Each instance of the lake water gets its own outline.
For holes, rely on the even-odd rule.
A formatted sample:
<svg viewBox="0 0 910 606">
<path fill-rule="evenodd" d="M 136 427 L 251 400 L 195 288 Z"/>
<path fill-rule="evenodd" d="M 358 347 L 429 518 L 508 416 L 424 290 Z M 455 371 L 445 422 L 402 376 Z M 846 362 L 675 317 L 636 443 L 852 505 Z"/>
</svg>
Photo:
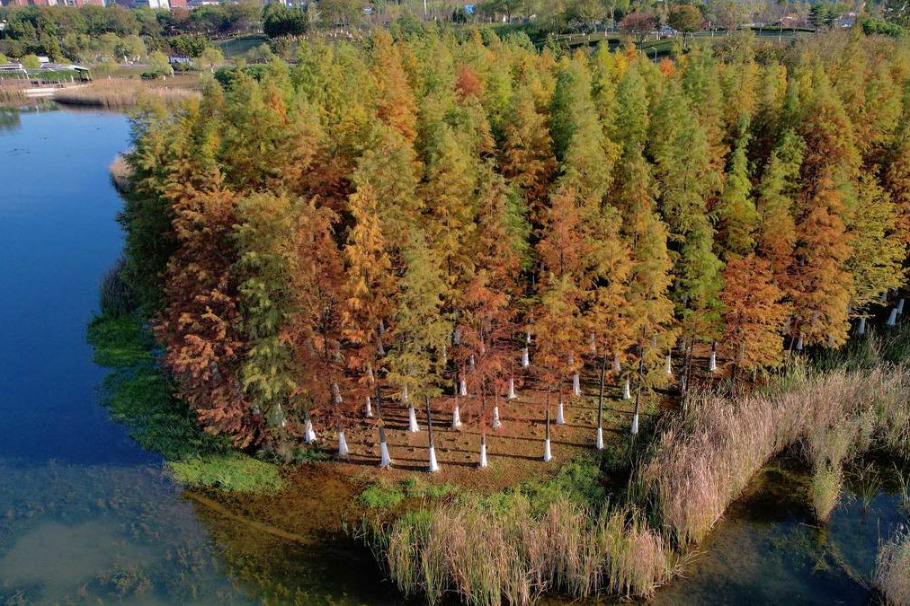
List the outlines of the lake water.
<svg viewBox="0 0 910 606">
<path fill-rule="evenodd" d="M 159 456 L 140 449 L 101 407 L 99 389 L 106 372 L 93 364 L 84 329 L 95 312 L 99 279 L 120 253 L 123 238 L 114 219 L 121 204 L 108 179 L 107 164 L 128 145 L 129 125 L 122 115 L 91 112 L 43 111 L 18 114 L 0 111 L 0 605 L 15 604 L 395 604 L 402 601 L 381 578 L 369 555 L 346 541 L 290 542 L 261 532 L 188 495 L 164 474 Z M 904 518 L 893 491 L 877 488 L 868 504 L 849 496 L 825 529 L 813 527 L 798 474 L 771 467 L 728 516 L 687 571 L 687 577 L 658 592 L 658 604 L 865 604 L 872 596 L 868 586 L 877 546 Z"/>
<path fill-rule="evenodd" d="M 390 604 L 396 601 L 366 552 L 333 549 L 323 541 L 304 546 L 263 535 L 186 495 L 164 474 L 160 457 L 142 450 L 100 405 L 100 387 L 106 372 L 92 363 L 92 352 L 85 339 L 86 326 L 96 311 L 99 279 L 122 251 L 122 235 L 114 218 L 122 204 L 110 183 L 106 167 L 128 144 L 129 124 L 123 115 L 94 112 L 45 111 L 21 113 L 0 112 L 0 604 L 100 604 L 243 604 L 260 602 L 314 604 Z"/>
</svg>

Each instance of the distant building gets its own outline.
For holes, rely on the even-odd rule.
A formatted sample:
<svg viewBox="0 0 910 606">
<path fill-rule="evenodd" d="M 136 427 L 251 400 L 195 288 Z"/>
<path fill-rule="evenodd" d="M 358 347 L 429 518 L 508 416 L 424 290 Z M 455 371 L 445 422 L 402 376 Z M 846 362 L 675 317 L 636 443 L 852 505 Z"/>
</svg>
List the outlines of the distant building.
<svg viewBox="0 0 910 606">
<path fill-rule="evenodd" d="M 58 4 L 58 0 L 3 0 L 3 6 L 54 6 Z M 60 4 L 62 4 L 62 0 L 61 0 Z"/>
<path fill-rule="evenodd" d="M 142 7 L 147 7 L 153 9 L 160 9 L 169 10 L 170 8 L 169 0 L 135 0 L 134 4 L 137 8 Z"/>
<path fill-rule="evenodd" d="M 808 21 L 804 18 L 794 15 L 787 15 L 771 25 L 783 28 L 790 28 L 805 27 L 809 25 Z"/>
<path fill-rule="evenodd" d="M 180 8 L 187 8 L 187 0 L 169 0 L 169 4 L 171 9 Z"/>
</svg>

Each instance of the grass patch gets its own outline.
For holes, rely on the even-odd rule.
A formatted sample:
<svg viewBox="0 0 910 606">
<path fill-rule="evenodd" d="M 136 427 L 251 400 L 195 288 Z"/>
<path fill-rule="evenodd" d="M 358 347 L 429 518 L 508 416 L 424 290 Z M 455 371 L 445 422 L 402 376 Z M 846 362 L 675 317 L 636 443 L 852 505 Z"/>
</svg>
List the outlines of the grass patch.
<svg viewBox="0 0 910 606">
<path fill-rule="evenodd" d="M 247 456 L 238 454 L 218 455 L 203 458 L 172 462 L 170 465 L 177 480 L 188 485 L 212 487 L 239 492 L 273 492 L 282 488 L 282 480 L 276 465 Z"/>
<path fill-rule="evenodd" d="M 407 499 L 423 499 L 438 500 L 458 492 L 458 487 L 450 483 L 434 484 L 429 484 L 420 478 L 415 476 L 396 482 L 392 482 L 385 478 L 381 478 L 367 486 L 358 497 L 359 502 L 367 508 L 391 510 L 397 507 Z"/>
<path fill-rule="evenodd" d="M 214 42 L 221 50 L 225 58 L 230 58 L 245 54 L 254 48 L 258 47 L 262 44 L 268 44 L 269 38 L 263 34 L 249 34 L 251 35 L 238 36 Z"/>
<path fill-rule="evenodd" d="M 153 354 L 154 341 L 134 314 L 119 317 L 103 316 L 94 319 L 88 329 L 88 341 L 94 346 L 94 362 L 111 370 L 104 383 L 104 402 L 115 420 L 129 427 L 131 436 L 145 449 L 160 452 L 178 481 L 194 487 L 213 487 L 228 491 L 249 492 L 268 492 L 280 489 L 283 483 L 277 466 L 232 449 L 228 440 L 207 434 L 200 430 L 192 413 L 184 403 L 173 397 L 173 390 L 156 364 Z"/>
</svg>

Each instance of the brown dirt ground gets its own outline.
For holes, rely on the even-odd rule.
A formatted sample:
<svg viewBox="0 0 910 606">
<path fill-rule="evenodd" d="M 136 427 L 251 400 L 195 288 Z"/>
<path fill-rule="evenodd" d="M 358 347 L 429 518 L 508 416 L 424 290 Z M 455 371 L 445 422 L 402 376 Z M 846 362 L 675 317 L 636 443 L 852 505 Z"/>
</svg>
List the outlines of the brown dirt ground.
<svg viewBox="0 0 910 606">
<path fill-rule="evenodd" d="M 407 408 L 397 400 L 383 399 L 383 414 L 393 467 L 389 469 L 379 469 L 378 418 L 366 419 L 363 412 L 345 428 L 350 457 L 292 467 L 285 471 L 286 488 L 275 495 L 209 494 L 234 514 L 304 537 L 316 537 L 341 530 L 345 522 L 357 522 L 365 512 L 355 498 L 364 488 L 382 477 L 394 482 L 418 475 L 427 484 L 452 484 L 475 492 L 489 493 L 555 473 L 562 464 L 595 447 L 599 375 L 594 363 L 587 363 L 581 375 L 582 398 L 571 398 L 570 388 L 565 390 L 565 425 L 555 425 L 557 398 L 555 393 L 550 400 L 552 461 L 543 462 L 546 393 L 532 384 L 517 389 L 518 400 L 499 399 L 501 430 L 487 429 L 488 469 L 478 469 L 480 436 L 479 397 L 458 398 L 463 426 L 459 431 L 451 428 L 453 397 L 438 397 L 431 402 L 434 437 L 440 472 L 428 474 L 428 434 L 425 409 L 418 408 L 419 433 L 408 433 Z M 604 405 L 604 441 L 627 439 L 634 403 L 622 399 L 622 389 L 608 376 Z M 317 419 L 315 430 L 325 452 L 334 453 L 337 448 L 337 431 L 320 425 Z M 694 357 L 693 368 L 698 369 L 699 381 L 711 380 L 704 371 L 709 353 L 706 349 Z M 659 406 L 666 408 L 676 405 L 672 392 L 663 395 Z M 656 413 L 657 402 L 642 406 L 643 416 Z M 680 373 L 682 361 L 674 358 L 674 377 Z M 492 414 L 492 404 L 488 404 L 488 420 Z"/>
</svg>

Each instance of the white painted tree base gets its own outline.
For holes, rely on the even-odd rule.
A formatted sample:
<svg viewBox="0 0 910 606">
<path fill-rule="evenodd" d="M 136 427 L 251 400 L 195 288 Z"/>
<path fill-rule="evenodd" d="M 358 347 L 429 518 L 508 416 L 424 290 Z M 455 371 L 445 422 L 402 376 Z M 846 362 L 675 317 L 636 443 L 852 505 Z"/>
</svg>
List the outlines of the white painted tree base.
<svg viewBox="0 0 910 606">
<path fill-rule="evenodd" d="M 630 382 L 628 378 L 627 378 L 624 384 L 623 397 L 624 400 L 631 400 L 632 398 L 630 388 Z"/>
<path fill-rule="evenodd" d="M 522 351 L 521 364 L 523 368 L 528 368 L 530 364 L 529 359 L 529 352 L 526 346 Z"/>
<path fill-rule="evenodd" d="M 305 424 L 304 440 L 306 444 L 311 444 L 317 441 L 317 437 L 315 432 L 311 421 L 307 420 Z"/>
<path fill-rule="evenodd" d="M 365 405 L 365 409 L 366 413 L 365 414 L 367 418 L 371 418 L 373 417 L 373 413 L 371 403 L 371 398 L 370 396 L 366 396 Z"/>
<path fill-rule="evenodd" d="M 896 324 L 896 322 L 898 314 L 898 310 L 895 308 L 891 310 L 891 311 L 887 324 L 888 327 L 894 327 Z"/>
<path fill-rule="evenodd" d="M 551 450 L 551 446 L 550 439 L 545 439 L 545 445 L 543 459 L 544 462 L 548 462 L 552 459 Z"/>
<path fill-rule="evenodd" d="M 636 436 L 639 431 L 639 414 L 635 413 L 633 417 L 631 428 L 631 435 Z"/>
<path fill-rule="evenodd" d="M 460 382 L 460 396 L 465 397 L 468 395 L 467 386 L 465 379 L 461 379 Z"/>
<path fill-rule="evenodd" d="M 460 410 L 458 405 L 456 405 L 453 410 L 452 425 L 451 424 L 452 429 L 460 429 L 462 426 L 462 422 L 460 418 Z"/>
<path fill-rule="evenodd" d="M 672 364 L 672 358 L 671 354 L 666 356 L 665 367 L 665 374 L 669 376 L 673 375 Z"/>
<path fill-rule="evenodd" d="M 573 373 L 573 393 L 576 397 L 580 397 L 582 395 L 580 385 L 580 378 L 578 373 Z"/>
<path fill-rule="evenodd" d="M 409 427 L 408 431 L 413 433 L 421 431 L 417 422 L 415 409 L 411 406 L 409 406 Z"/>
<path fill-rule="evenodd" d="M 507 399 L 512 400 L 517 399 L 517 395 L 516 395 L 514 378 L 510 378 L 509 383 Z"/>
<path fill-rule="evenodd" d="M 613 371 L 616 372 L 621 372 L 622 369 L 620 360 L 618 355 L 614 355 L 613 367 Z"/>
<path fill-rule="evenodd" d="M 797 342 L 796 346 L 796 350 L 798 351 L 802 351 L 804 347 L 804 339 L 802 335 L 800 335 Z"/>
<path fill-rule="evenodd" d="M 557 410 L 557 414 L 556 423 L 558 425 L 565 425 L 564 412 L 564 406 L 563 402 L 559 402 Z"/>
<path fill-rule="evenodd" d="M 481 444 L 480 456 L 479 467 L 481 468 L 485 468 L 488 466 L 487 453 L 486 444 Z"/>
<path fill-rule="evenodd" d="M 709 370 L 711 372 L 716 372 L 717 370 L 716 357 L 716 353 L 712 351 L 710 355 Z"/>
<path fill-rule="evenodd" d="M 430 447 L 429 452 L 429 472 L 434 473 L 439 471 L 439 465 L 438 465 L 435 451 L 435 447 Z"/>
<path fill-rule="evenodd" d="M 502 427 L 502 423 L 500 419 L 499 414 L 498 406 L 495 406 L 493 410 L 493 414 L 492 427 L 495 431 Z"/>
<path fill-rule="evenodd" d="M 596 448 L 599 450 L 603 450 L 604 448 L 603 430 L 601 426 L 597 428 L 597 433 Z"/>
<path fill-rule="evenodd" d="M 344 431 L 339 431 L 339 436 L 338 457 L 346 457 L 349 455 L 349 451 L 348 446 L 346 440 Z"/>
<path fill-rule="evenodd" d="M 857 336 L 861 336 L 865 335 L 866 331 L 866 317 L 861 317 L 860 320 L 857 330 Z"/>
<path fill-rule="evenodd" d="M 380 445 L 381 458 L 380 467 L 383 468 L 389 467 L 392 463 L 389 452 L 387 442 L 381 442 Z"/>
</svg>

